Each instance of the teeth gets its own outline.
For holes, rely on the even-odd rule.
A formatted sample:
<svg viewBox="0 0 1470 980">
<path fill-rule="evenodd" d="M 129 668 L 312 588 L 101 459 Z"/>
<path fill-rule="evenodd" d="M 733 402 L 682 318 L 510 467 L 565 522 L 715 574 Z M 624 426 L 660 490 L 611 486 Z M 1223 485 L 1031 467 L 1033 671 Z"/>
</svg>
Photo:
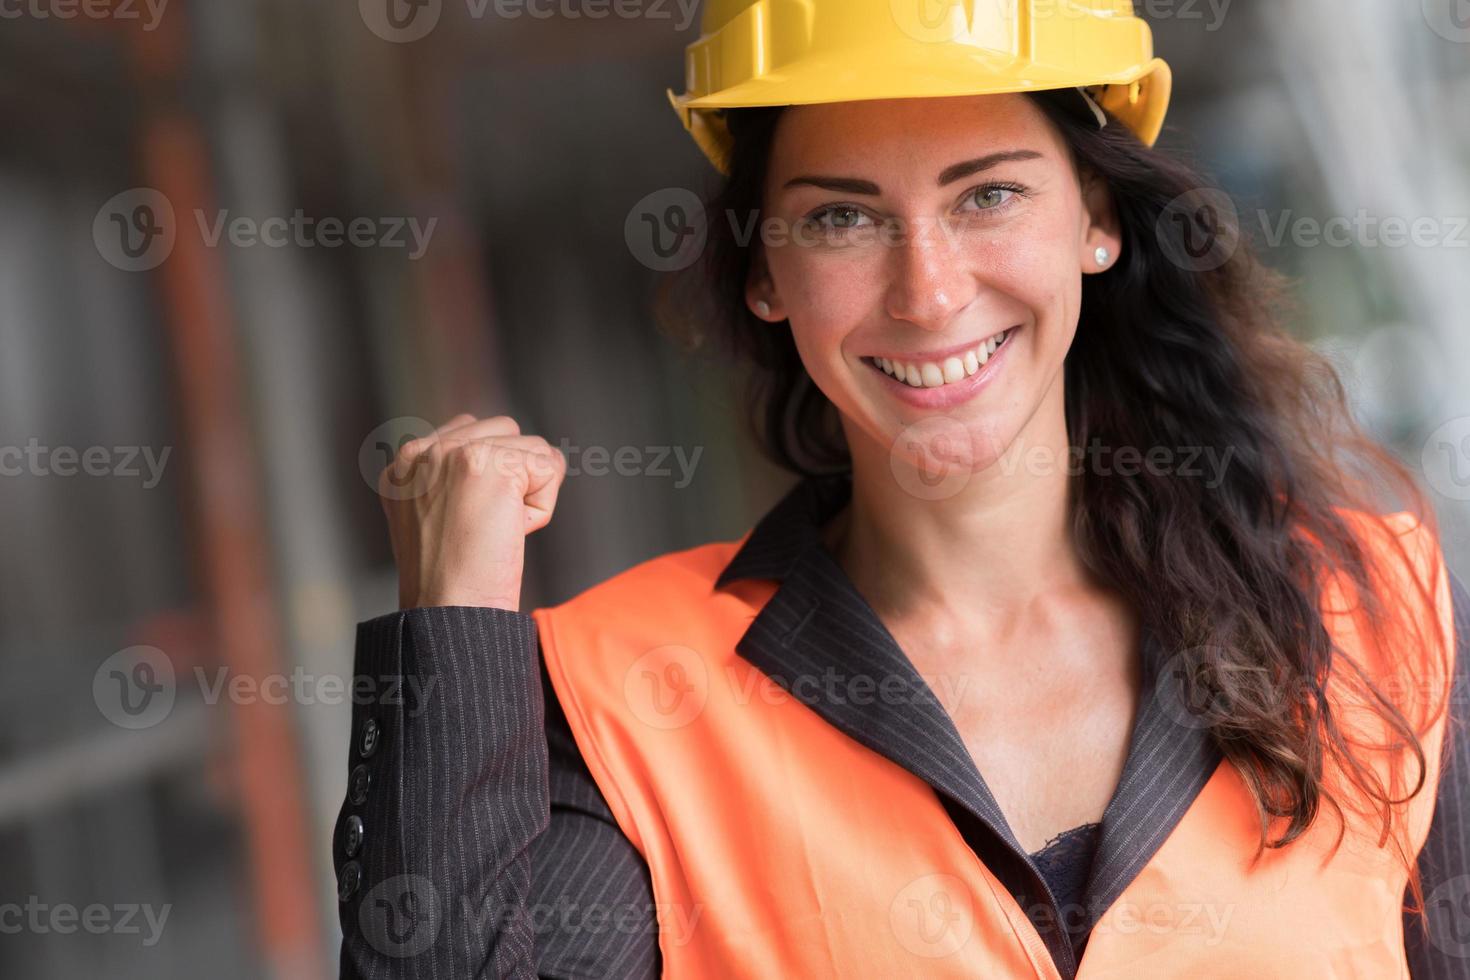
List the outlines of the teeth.
<svg viewBox="0 0 1470 980">
<path fill-rule="evenodd" d="M 960 381 L 978 371 L 1007 337 L 1010 331 L 1005 331 L 967 351 L 961 356 L 951 356 L 941 363 L 893 361 L 887 358 L 878 358 L 874 361 L 885 373 L 913 387 L 938 387 Z"/>
</svg>

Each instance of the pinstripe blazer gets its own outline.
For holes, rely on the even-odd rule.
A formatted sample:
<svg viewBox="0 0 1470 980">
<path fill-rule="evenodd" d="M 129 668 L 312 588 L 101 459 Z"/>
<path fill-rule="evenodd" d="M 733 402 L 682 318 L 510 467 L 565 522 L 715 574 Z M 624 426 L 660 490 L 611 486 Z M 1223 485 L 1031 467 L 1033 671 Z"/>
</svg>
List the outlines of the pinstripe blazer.
<svg viewBox="0 0 1470 980">
<path fill-rule="evenodd" d="M 655 978 L 660 970 L 656 910 L 647 866 L 617 825 L 573 740 L 546 673 L 530 613 L 451 606 L 394 613 L 359 624 L 355 668 L 355 695 L 348 793 L 334 831 L 344 978 Z M 862 659 L 925 689 L 925 683 L 856 589 L 820 546 L 820 528 L 847 498 L 846 479 L 803 479 L 761 520 L 720 577 L 717 587 L 742 578 L 771 578 L 781 584 L 738 644 L 738 652 L 840 730 L 931 783 L 970 845 L 1024 907 L 1044 911 L 1035 920 L 1064 978 L 1076 974 L 1075 946 L 1175 828 L 1221 758 L 1205 730 L 1174 725 L 1150 683 L 1166 657 L 1159 644 L 1144 636 L 1145 682 L 1123 775 L 1104 816 L 1081 915 L 1062 915 L 1033 858 L 1018 845 L 949 717 L 936 698 L 862 705 L 824 699 L 823 672 Z M 1456 735 L 1470 696 L 1470 597 L 1452 580 L 1459 645 L 1451 728 L 1434 821 L 1419 860 L 1432 933 L 1405 917 L 1406 942 L 1413 980 L 1470 977 L 1470 747 Z M 801 645 L 781 642 L 795 629 L 804 633 Z"/>
</svg>

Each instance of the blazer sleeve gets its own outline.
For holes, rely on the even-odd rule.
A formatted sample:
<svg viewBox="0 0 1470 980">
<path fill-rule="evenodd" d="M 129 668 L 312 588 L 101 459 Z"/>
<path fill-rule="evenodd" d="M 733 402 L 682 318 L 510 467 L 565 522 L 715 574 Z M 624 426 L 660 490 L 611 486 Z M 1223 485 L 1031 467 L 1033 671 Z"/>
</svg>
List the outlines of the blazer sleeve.
<svg viewBox="0 0 1470 980">
<path fill-rule="evenodd" d="M 657 938 L 646 864 L 615 824 L 571 740 L 540 661 L 535 623 L 528 613 L 493 608 L 451 607 L 407 610 L 358 624 L 348 790 L 335 826 L 333 848 L 342 935 L 340 978 L 351 980 L 657 976 Z"/>
<path fill-rule="evenodd" d="M 1450 579 L 1456 637 L 1455 671 L 1436 808 L 1428 836 L 1418 858 L 1427 920 L 1406 911 L 1404 925 L 1406 951 L 1412 980 L 1461 980 L 1470 976 L 1470 741 L 1466 740 L 1470 718 L 1470 599 L 1463 584 L 1451 573 Z"/>
</svg>

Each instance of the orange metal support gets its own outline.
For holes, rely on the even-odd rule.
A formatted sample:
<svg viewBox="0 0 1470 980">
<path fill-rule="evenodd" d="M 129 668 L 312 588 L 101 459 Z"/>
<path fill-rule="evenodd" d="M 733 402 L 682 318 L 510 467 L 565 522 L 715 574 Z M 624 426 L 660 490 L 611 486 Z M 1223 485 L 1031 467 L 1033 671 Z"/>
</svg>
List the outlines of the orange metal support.
<svg viewBox="0 0 1470 980">
<path fill-rule="evenodd" d="M 155 32 L 128 31 L 147 109 L 141 139 L 144 179 L 172 202 L 179 230 L 172 255 L 155 271 L 165 299 L 186 452 L 193 480 L 198 569 L 212 616 L 212 638 L 231 673 L 260 679 L 284 671 L 280 653 L 282 632 L 272 593 L 266 530 L 237 354 L 224 258 L 194 230 L 192 214 L 214 212 L 207 145 L 199 122 L 173 105 L 186 61 L 185 3 L 175 0 Z M 275 980 L 316 980 L 327 975 L 318 902 L 320 892 L 306 825 L 308 811 L 290 708 L 257 701 L 231 707 L 234 743 L 258 930 L 268 975 Z"/>
</svg>

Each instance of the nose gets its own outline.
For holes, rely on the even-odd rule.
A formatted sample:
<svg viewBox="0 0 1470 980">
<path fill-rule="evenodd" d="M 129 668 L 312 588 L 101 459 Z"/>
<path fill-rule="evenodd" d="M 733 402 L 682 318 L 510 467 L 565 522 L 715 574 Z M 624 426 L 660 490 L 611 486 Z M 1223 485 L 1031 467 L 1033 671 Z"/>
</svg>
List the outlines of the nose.
<svg viewBox="0 0 1470 980">
<path fill-rule="evenodd" d="M 940 235 L 925 233 L 925 228 L 917 228 L 891 246 L 890 281 L 886 299 L 886 311 L 893 319 L 906 321 L 926 330 L 939 331 L 948 326 L 955 314 L 966 307 L 976 297 L 977 283 L 957 249 Z"/>
</svg>

